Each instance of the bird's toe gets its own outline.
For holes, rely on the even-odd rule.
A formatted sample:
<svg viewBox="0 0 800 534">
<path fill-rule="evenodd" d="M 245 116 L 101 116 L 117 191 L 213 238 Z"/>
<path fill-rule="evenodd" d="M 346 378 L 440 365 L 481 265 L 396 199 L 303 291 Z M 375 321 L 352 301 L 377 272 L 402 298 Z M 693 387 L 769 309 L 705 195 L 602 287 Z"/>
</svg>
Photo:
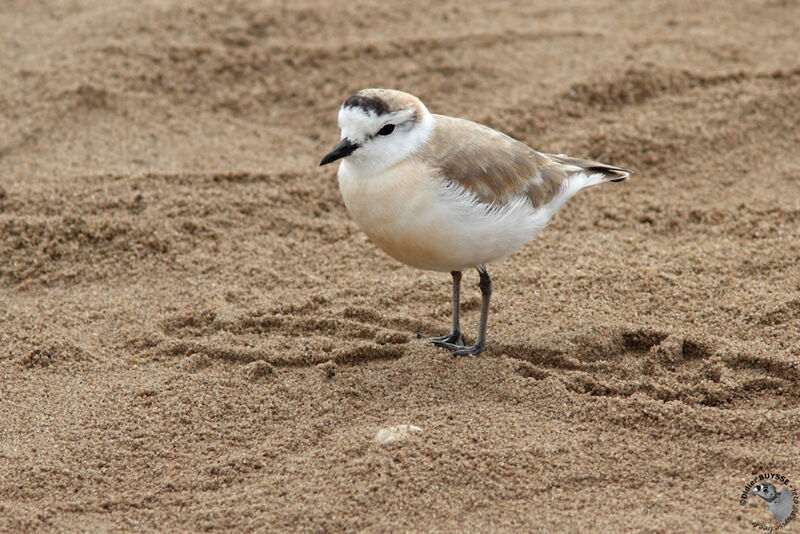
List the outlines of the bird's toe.
<svg viewBox="0 0 800 534">
<path fill-rule="evenodd" d="M 461 356 L 476 355 L 481 353 L 485 350 L 485 346 L 473 345 L 474 346 L 464 347 L 453 352 L 453 356 Z"/>
<path fill-rule="evenodd" d="M 463 347 L 465 345 L 462 334 L 459 329 L 455 331 L 452 331 L 445 335 L 433 337 L 428 336 L 419 332 L 415 332 L 417 339 L 429 339 L 434 344 L 441 347 L 440 343 Z"/>
<path fill-rule="evenodd" d="M 432 340 L 432 342 L 435 346 L 447 349 L 453 351 L 453 356 L 477 355 L 485 350 L 485 346 L 483 345 L 464 346 L 463 344 L 457 344 L 444 341 L 440 341 Z"/>
<path fill-rule="evenodd" d="M 446 335 L 430 338 L 434 343 L 439 342 L 447 343 L 460 346 L 464 346 L 464 342 L 461 331 L 452 331 Z"/>
</svg>

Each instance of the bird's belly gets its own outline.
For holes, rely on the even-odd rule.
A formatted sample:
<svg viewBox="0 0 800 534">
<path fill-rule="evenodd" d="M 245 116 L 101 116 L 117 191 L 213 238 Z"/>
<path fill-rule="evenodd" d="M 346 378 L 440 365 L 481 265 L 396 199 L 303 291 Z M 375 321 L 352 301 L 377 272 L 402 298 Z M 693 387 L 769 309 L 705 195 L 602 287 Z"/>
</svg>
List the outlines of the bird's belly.
<svg viewBox="0 0 800 534">
<path fill-rule="evenodd" d="M 414 163 L 402 163 L 376 176 L 367 177 L 357 176 L 344 161 L 339 169 L 339 185 L 348 211 L 366 234 L 378 247 L 397 260 L 418 268 L 445 272 L 464 269 L 502 259 L 530 240 L 541 227 L 536 227 L 532 207 L 522 200 L 506 208 L 492 208 L 476 202 L 470 195 L 453 189 L 442 180 Z"/>
</svg>

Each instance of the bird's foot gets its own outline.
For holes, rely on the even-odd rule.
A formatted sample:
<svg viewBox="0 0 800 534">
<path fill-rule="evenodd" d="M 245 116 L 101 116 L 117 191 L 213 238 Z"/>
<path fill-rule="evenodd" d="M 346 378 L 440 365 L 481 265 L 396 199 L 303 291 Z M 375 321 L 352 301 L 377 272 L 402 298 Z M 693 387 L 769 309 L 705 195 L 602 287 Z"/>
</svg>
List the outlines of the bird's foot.
<svg viewBox="0 0 800 534">
<path fill-rule="evenodd" d="M 442 341 L 432 340 L 433 344 L 438 347 L 444 348 L 453 351 L 453 356 L 477 355 L 485 350 L 485 343 L 472 345 L 473 346 L 464 346 L 463 343 L 458 344 Z"/>
<path fill-rule="evenodd" d="M 451 330 L 448 334 L 441 336 L 433 337 L 429 337 L 421 333 L 417 332 L 416 334 L 418 338 L 425 339 L 430 339 L 432 343 L 445 343 L 457 345 L 464 346 L 464 343 L 461 331 L 459 330 Z"/>
<path fill-rule="evenodd" d="M 464 342 L 461 331 L 455 330 L 457 331 L 452 331 L 446 335 L 434 337 L 430 339 L 434 344 L 439 343 L 445 343 L 464 346 Z"/>
</svg>

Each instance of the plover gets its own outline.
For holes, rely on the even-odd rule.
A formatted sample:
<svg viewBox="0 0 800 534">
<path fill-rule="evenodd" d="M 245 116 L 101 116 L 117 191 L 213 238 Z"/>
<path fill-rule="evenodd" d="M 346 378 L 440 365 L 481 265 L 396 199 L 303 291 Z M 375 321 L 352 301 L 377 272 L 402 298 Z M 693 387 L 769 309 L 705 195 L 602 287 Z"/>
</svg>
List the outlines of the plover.
<svg viewBox="0 0 800 534">
<path fill-rule="evenodd" d="M 780 523 L 788 517 L 792 510 L 792 497 L 789 488 L 784 488 L 781 492 L 777 492 L 774 485 L 768 482 L 765 482 L 754 487 L 749 493 L 759 496 L 765 500 L 776 521 Z"/>
<path fill-rule="evenodd" d="M 488 315 L 492 284 L 485 265 L 503 259 L 533 239 L 570 197 L 588 186 L 626 180 L 632 171 L 594 161 L 542 153 L 494 129 L 463 119 L 430 113 L 417 97 L 401 91 L 388 89 L 363 89 L 346 99 L 339 109 L 340 142 L 319 163 L 325 165 L 341 159 L 338 174 L 339 187 L 349 213 L 373 242 L 393 258 L 416 268 L 452 273 L 452 325 L 449 334 L 431 339 L 435 345 L 452 350 L 455 355 L 477 354 L 485 350 Z M 479 286 L 482 296 L 478 335 L 474 345 L 465 347 L 460 327 L 459 304 L 461 271 L 476 267 L 480 278 Z"/>
</svg>

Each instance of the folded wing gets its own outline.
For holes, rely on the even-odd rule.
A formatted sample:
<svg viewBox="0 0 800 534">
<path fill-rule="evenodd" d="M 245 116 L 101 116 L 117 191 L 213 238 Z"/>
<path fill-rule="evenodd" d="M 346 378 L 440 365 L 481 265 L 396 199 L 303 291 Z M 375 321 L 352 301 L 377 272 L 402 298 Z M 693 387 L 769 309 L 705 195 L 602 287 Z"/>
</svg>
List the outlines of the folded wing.
<svg viewBox="0 0 800 534">
<path fill-rule="evenodd" d="M 466 120 L 439 115 L 435 115 L 436 127 L 428 144 L 418 156 L 432 164 L 443 178 L 471 193 L 481 202 L 494 205 L 503 205 L 521 196 L 526 196 L 534 207 L 543 206 L 556 197 L 565 181 L 574 174 L 600 175 L 601 179 L 586 184 L 626 180 L 632 171 L 594 161 L 565 156 L 540 153 L 521 142 L 491 128 Z"/>
</svg>

